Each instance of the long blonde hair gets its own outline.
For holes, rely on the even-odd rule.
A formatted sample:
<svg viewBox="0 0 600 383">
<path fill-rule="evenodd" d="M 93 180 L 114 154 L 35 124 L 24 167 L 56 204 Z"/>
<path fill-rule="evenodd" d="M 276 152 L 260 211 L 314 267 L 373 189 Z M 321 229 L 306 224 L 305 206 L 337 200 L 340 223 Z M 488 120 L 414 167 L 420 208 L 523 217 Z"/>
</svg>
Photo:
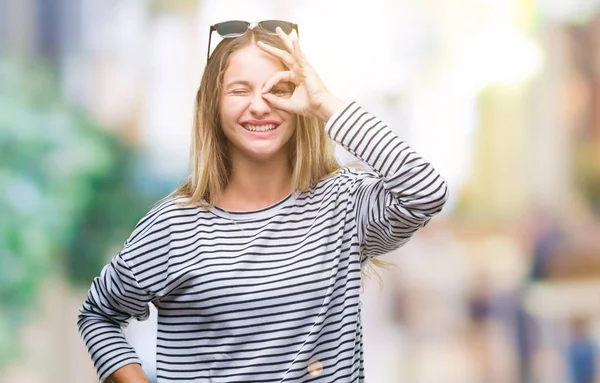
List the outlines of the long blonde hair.
<svg viewBox="0 0 600 383">
<path fill-rule="evenodd" d="M 223 82 L 223 77 L 232 53 L 259 40 L 281 49 L 286 49 L 279 37 L 267 33 L 259 28 L 255 28 L 240 37 L 224 39 L 217 45 L 210 58 L 204 71 L 196 97 L 192 142 L 190 155 L 192 168 L 187 180 L 174 191 L 170 196 L 185 196 L 187 205 L 212 206 L 219 200 L 231 174 L 231 164 L 227 149 L 228 143 L 220 124 L 219 103 Z M 297 191 L 305 191 L 313 184 L 337 172 L 341 167 L 334 155 L 334 142 L 325 134 L 324 127 L 325 123 L 317 118 L 297 115 L 295 132 L 290 140 L 290 149 L 289 158 L 292 171 L 292 188 Z"/>
</svg>

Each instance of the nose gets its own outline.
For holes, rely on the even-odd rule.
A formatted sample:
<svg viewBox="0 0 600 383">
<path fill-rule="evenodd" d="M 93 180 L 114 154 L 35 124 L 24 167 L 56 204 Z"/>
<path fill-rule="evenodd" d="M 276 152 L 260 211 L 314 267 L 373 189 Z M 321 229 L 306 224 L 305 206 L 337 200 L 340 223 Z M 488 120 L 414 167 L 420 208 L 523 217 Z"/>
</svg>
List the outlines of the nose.
<svg viewBox="0 0 600 383">
<path fill-rule="evenodd" d="M 262 96 L 260 92 L 253 94 L 249 109 L 251 113 L 257 116 L 261 116 L 270 113 L 271 109 L 270 105 L 266 101 Z"/>
</svg>

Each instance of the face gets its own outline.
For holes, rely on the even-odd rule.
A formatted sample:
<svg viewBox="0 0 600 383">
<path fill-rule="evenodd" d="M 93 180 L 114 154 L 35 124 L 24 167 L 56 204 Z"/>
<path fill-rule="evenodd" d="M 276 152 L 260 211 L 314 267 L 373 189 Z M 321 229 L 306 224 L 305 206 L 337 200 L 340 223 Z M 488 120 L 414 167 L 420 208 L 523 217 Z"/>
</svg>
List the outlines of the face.
<svg viewBox="0 0 600 383">
<path fill-rule="evenodd" d="M 289 152 L 289 142 L 295 130 L 295 115 L 290 113 L 275 109 L 262 97 L 261 91 L 266 82 L 276 73 L 287 69 L 279 60 L 270 56 L 253 44 L 238 50 L 231 54 L 227 68 L 224 74 L 223 87 L 220 99 L 220 114 L 222 129 L 229 142 L 230 156 L 234 164 L 239 159 L 257 161 L 284 160 Z M 273 88 L 272 93 L 280 97 L 290 97 L 293 90 L 292 85 L 287 83 L 280 83 Z"/>
</svg>

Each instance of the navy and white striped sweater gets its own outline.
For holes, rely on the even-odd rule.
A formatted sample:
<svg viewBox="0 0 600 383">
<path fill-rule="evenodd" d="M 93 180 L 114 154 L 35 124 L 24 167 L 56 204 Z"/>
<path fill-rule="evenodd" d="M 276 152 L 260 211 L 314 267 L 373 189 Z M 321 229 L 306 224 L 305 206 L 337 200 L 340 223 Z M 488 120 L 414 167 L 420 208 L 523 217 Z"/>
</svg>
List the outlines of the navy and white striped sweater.
<svg viewBox="0 0 600 383">
<path fill-rule="evenodd" d="M 150 302 L 158 309 L 157 358 L 158 382 L 178 381 L 223 383 L 242 382 L 364 382 L 361 316 L 359 298 L 361 268 L 368 259 L 398 248 L 442 209 L 448 194 L 446 183 L 434 168 L 398 137 L 380 120 L 352 102 L 336 113 L 325 125 L 328 135 L 371 167 L 373 172 L 360 172 L 349 168 L 317 183 L 305 192 L 298 192 L 267 208 L 250 212 L 228 212 L 218 208 L 181 207 L 182 198 L 168 200 L 153 209 L 139 222 L 122 250 L 93 282 L 79 315 L 78 326 L 102 382 L 123 365 L 141 362 L 123 336 L 122 328 L 131 317 L 142 320 L 148 317 Z M 317 370 L 310 370 L 311 362 L 319 361 Z"/>
</svg>

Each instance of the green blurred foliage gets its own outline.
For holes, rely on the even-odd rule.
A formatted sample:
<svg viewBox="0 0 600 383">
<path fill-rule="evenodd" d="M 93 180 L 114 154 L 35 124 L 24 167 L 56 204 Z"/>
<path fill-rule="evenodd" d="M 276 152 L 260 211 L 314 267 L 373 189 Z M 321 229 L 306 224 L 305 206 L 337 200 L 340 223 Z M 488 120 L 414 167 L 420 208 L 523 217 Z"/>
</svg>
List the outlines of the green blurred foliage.
<svg viewBox="0 0 600 383">
<path fill-rule="evenodd" d="M 136 152 L 121 140 L 100 127 L 85 113 L 68 104 L 61 96 L 57 80 L 50 66 L 42 64 L 29 64 L 13 59 L 0 59 L 0 368 L 17 353 L 17 329 L 27 319 L 35 305 L 35 298 L 45 278 L 52 275 L 67 275 L 72 284 L 87 287 L 106 262 L 110 250 L 122 244 L 138 219 L 146 212 L 155 198 L 138 193 L 134 181 Z"/>
</svg>

